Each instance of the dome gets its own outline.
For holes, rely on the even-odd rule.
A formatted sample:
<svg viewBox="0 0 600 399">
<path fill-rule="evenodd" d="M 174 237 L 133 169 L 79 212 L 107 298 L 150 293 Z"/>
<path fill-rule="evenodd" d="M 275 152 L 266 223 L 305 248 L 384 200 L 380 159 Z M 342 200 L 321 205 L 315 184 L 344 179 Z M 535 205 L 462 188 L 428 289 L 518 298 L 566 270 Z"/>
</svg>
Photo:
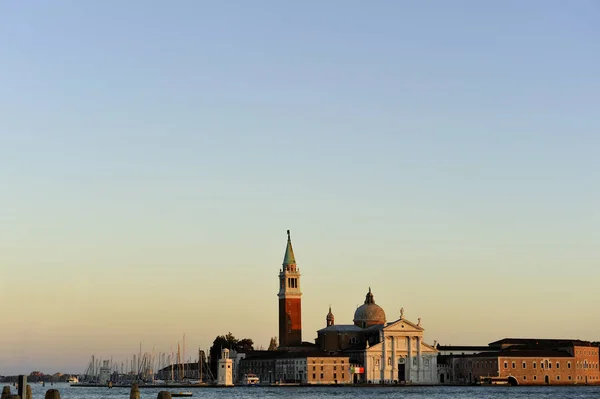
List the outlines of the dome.
<svg viewBox="0 0 600 399">
<path fill-rule="evenodd" d="M 370 287 L 364 303 L 364 304 L 357 308 L 354 315 L 354 324 L 359 327 L 364 328 L 374 325 L 385 324 L 386 320 L 385 312 L 380 306 L 376 305 Z"/>
</svg>

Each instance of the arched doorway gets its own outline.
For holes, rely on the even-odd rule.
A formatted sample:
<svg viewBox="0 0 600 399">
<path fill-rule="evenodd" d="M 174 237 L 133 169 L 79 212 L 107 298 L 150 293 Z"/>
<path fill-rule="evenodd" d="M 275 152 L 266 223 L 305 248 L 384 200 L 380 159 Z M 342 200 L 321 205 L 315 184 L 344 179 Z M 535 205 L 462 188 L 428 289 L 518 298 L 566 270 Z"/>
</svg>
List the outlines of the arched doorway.
<svg viewBox="0 0 600 399">
<path fill-rule="evenodd" d="M 550 384 L 549 377 L 548 375 L 545 375 L 545 384 Z"/>
<path fill-rule="evenodd" d="M 444 378 L 445 377 L 444 373 L 441 373 L 440 376 L 440 383 L 443 384 L 445 383 Z"/>
<path fill-rule="evenodd" d="M 517 386 L 518 384 L 518 380 L 513 376 L 508 376 L 508 383 L 512 386 Z"/>
<path fill-rule="evenodd" d="M 406 381 L 406 360 L 403 356 L 398 359 L 398 374 L 397 379 L 399 383 L 405 383 Z"/>
</svg>

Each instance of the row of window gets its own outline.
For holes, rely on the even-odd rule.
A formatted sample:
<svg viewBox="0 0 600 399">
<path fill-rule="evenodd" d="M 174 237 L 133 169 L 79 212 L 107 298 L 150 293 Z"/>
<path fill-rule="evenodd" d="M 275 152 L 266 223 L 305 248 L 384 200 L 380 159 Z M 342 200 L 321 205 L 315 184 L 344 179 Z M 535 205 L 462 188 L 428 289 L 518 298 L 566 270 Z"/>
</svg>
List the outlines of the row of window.
<svg viewBox="0 0 600 399">
<path fill-rule="evenodd" d="M 595 350 L 580 350 L 576 352 L 578 353 L 576 354 L 581 355 L 596 355 L 597 353 L 597 351 Z"/>
<path fill-rule="evenodd" d="M 579 369 L 583 368 L 586 369 L 591 368 L 598 369 L 598 363 L 588 363 L 587 361 L 581 362 L 578 361 L 575 366 Z M 547 360 L 543 361 L 539 361 L 540 369 L 548 368 L 546 369 L 552 369 L 552 362 Z M 523 360 L 521 369 L 527 369 L 527 362 Z M 535 369 L 538 367 L 536 361 L 532 361 L 532 368 Z M 513 370 L 516 368 L 516 362 L 513 361 L 511 364 Z M 508 367 L 508 363 L 506 360 L 504 363 L 504 368 L 507 369 Z M 560 362 L 556 361 L 556 368 L 559 369 L 560 367 Z M 567 364 L 567 368 L 569 369 L 571 368 L 571 364 L 570 360 Z"/>
<path fill-rule="evenodd" d="M 541 362 L 539 364 L 541 369 L 547 368 L 548 369 L 552 369 L 552 362 L 547 360 L 543 361 L 539 361 Z M 526 361 L 522 361 L 521 369 L 526 369 L 527 367 L 527 363 Z M 535 369 L 537 368 L 537 363 L 536 361 L 532 361 L 532 368 Z M 511 365 L 512 367 L 510 368 L 515 369 L 516 367 L 516 362 L 513 361 Z M 507 369 L 508 367 L 508 362 L 504 360 L 504 368 Z M 560 367 L 560 362 L 556 361 L 556 368 L 559 369 Z M 571 367 L 571 361 L 567 362 L 567 368 L 570 369 Z"/>
<path fill-rule="evenodd" d="M 590 376 L 589 375 L 588 380 L 599 380 L 600 377 L 596 376 Z M 578 381 L 579 380 L 582 380 L 586 377 L 582 376 L 577 376 Z M 560 381 L 560 375 L 557 375 L 556 377 L 556 381 Z M 522 378 L 525 382 L 527 380 L 527 376 L 523 376 Z M 535 374 L 533 377 L 533 380 L 537 380 L 537 376 Z M 572 380 L 572 376 L 568 375 L 568 380 Z M 546 376 L 549 380 L 551 378 L 547 376 Z"/>
<path fill-rule="evenodd" d="M 333 361 L 334 366 L 336 363 L 337 365 L 337 361 L 335 358 Z M 345 364 L 345 360 L 341 360 L 341 364 L 343 365 Z M 316 364 L 316 360 L 312 360 L 312 363 L 313 365 Z M 324 362 L 322 358 L 320 361 L 320 364 L 324 364 Z"/>
<path fill-rule="evenodd" d="M 337 373 L 334 373 L 333 375 L 333 379 L 336 380 L 337 380 Z M 341 373 L 341 379 L 344 380 L 345 378 L 345 373 Z M 316 380 L 316 375 L 318 374 L 314 373 L 312 375 L 313 380 Z M 324 374 L 322 373 L 320 373 L 320 379 L 324 379 Z"/>
<path fill-rule="evenodd" d="M 556 377 L 556 381 L 560 381 L 560 375 L 557 375 Z M 522 378 L 525 382 L 527 380 L 527 376 L 523 376 Z M 534 382 L 536 379 L 537 381 L 537 377 L 535 374 L 533 377 Z M 572 378 L 569 374 L 568 379 L 568 380 L 572 380 Z M 545 376 L 548 377 L 548 381 L 551 379 L 549 378 L 551 377 Z"/>
<path fill-rule="evenodd" d="M 288 287 L 291 288 L 298 288 L 298 285 L 297 278 L 288 278 Z"/>
</svg>

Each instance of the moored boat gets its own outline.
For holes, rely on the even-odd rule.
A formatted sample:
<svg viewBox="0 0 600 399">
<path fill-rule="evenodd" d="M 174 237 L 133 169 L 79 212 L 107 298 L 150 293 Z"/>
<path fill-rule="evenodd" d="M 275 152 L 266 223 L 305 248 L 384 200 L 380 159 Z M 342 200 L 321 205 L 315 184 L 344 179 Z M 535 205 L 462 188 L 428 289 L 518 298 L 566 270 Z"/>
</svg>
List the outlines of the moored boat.
<svg viewBox="0 0 600 399">
<path fill-rule="evenodd" d="M 250 386 L 254 386 L 258 385 L 260 381 L 258 377 L 254 374 L 246 374 L 245 377 L 244 381 L 244 385 Z"/>
</svg>

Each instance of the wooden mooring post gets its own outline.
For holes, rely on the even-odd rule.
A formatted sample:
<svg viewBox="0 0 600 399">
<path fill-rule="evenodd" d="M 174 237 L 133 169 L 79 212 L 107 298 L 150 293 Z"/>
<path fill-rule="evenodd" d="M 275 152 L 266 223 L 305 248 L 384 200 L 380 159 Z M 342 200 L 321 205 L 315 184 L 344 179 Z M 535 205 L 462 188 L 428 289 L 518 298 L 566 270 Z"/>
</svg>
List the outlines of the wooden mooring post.
<svg viewBox="0 0 600 399">
<path fill-rule="evenodd" d="M 10 386 L 4 386 L 2 391 L 1 398 L 2 399 L 7 399 L 11 394 Z"/>
<path fill-rule="evenodd" d="M 45 399 L 60 399 L 60 394 L 58 390 L 56 389 L 51 389 L 47 391 L 45 395 Z"/>
<path fill-rule="evenodd" d="M 166 391 L 160 391 L 158 394 L 157 399 L 171 399 L 172 397 L 170 392 Z"/>
<path fill-rule="evenodd" d="M 19 375 L 18 378 L 18 394 L 20 398 L 25 399 L 26 397 L 27 375 Z"/>
<path fill-rule="evenodd" d="M 130 399 L 140 399 L 140 393 L 138 384 L 134 383 L 133 385 L 132 383 L 130 394 Z"/>
</svg>

